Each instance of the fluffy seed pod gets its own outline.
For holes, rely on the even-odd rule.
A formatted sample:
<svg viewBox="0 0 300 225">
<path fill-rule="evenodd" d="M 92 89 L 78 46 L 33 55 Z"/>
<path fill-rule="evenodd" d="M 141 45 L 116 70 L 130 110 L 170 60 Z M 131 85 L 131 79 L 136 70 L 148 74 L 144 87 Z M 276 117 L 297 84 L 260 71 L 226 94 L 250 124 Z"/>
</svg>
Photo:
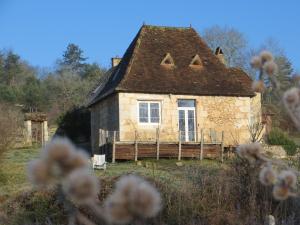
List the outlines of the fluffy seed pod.
<svg viewBox="0 0 300 225">
<path fill-rule="evenodd" d="M 47 161 L 46 161 L 38 159 L 30 162 L 28 166 L 28 176 L 30 181 L 35 185 L 40 186 L 44 186 L 50 183 L 53 179 L 52 175 L 51 177 L 50 166 Z"/>
<path fill-rule="evenodd" d="M 63 182 L 63 190 L 68 199 L 75 204 L 81 205 L 82 204 L 88 204 L 94 202 L 97 197 L 98 192 L 100 188 L 99 182 L 98 182 L 97 178 L 90 173 L 90 171 L 83 169 L 77 169 L 69 174 Z"/>
<path fill-rule="evenodd" d="M 159 192 L 151 185 L 147 182 L 145 181 L 141 183 L 140 183 L 135 190 L 131 192 L 130 197 L 130 201 L 131 209 L 134 213 L 141 217 L 146 218 L 154 217 L 160 210 L 161 208 L 161 198 Z"/>
<path fill-rule="evenodd" d="M 107 221 L 111 224 L 128 224 L 133 218 L 132 214 L 129 211 L 129 207 L 128 196 L 125 196 L 123 193 L 119 192 L 115 192 L 106 199 L 104 205 L 104 214 Z"/>
<path fill-rule="evenodd" d="M 132 191 L 135 190 L 138 185 L 144 181 L 143 179 L 137 176 L 133 175 L 125 175 L 127 176 L 122 176 L 116 183 L 116 191 L 121 193 L 125 195 L 125 196 L 129 196 Z"/>
<path fill-rule="evenodd" d="M 276 174 L 274 170 L 273 171 L 272 166 L 267 166 L 265 167 L 261 170 L 259 175 L 259 179 L 262 184 L 266 186 L 273 185 L 275 183 L 276 179 Z"/>
<path fill-rule="evenodd" d="M 44 155 L 43 155 L 45 159 L 51 162 L 62 163 L 71 158 L 71 157 L 75 151 L 75 147 L 74 146 L 69 140 L 62 138 L 55 138 L 55 139 L 45 146 L 44 151 Z"/>
<path fill-rule="evenodd" d="M 282 183 L 280 184 L 289 188 L 294 188 L 296 185 L 297 179 L 296 174 L 289 170 L 285 170 L 281 172 L 278 177 L 279 177 L 279 181 Z"/>
<path fill-rule="evenodd" d="M 252 89 L 253 91 L 261 93 L 264 92 L 265 88 L 264 82 L 260 80 L 258 81 L 254 81 L 252 84 Z"/>
<path fill-rule="evenodd" d="M 299 103 L 300 95 L 299 97 L 300 93 L 300 90 L 297 88 L 292 88 L 288 90 L 284 93 L 283 99 L 286 105 L 288 106 L 292 106 L 298 103 Z"/>
<path fill-rule="evenodd" d="M 256 69 L 260 69 L 262 66 L 262 64 L 261 57 L 255 56 L 253 58 L 252 56 L 251 62 L 250 64 L 252 65 L 250 66 Z"/>
<path fill-rule="evenodd" d="M 277 200 L 281 201 L 285 200 L 290 196 L 290 192 L 289 188 L 281 185 L 275 185 L 273 188 L 273 197 Z"/>
<path fill-rule="evenodd" d="M 277 72 L 278 68 L 277 64 L 273 61 L 267 61 L 263 66 L 263 70 L 266 71 L 264 72 L 270 76 L 274 75 Z"/>
<path fill-rule="evenodd" d="M 257 160 L 261 159 L 261 154 L 263 150 L 260 144 L 258 143 L 252 143 L 250 144 L 245 144 L 238 146 L 237 150 L 237 154 L 242 158 L 247 159 L 250 163 L 254 163 Z"/>
<path fill-rule="evenodd" d="M 271 61 L 273 60 L 273 56 L 272 53 L 271 53 L 268 51 L 262 51 L 260 54 L 260 56 L 262 64 L 267 63 L 265 62 Z"/>
<path fill-rule="evenodd" d="M 158 213 L 161 208 L 161 198 L 159 192 L 149 183 L 143 179 L 139 177 L 132 175 L 124 176 L 116 183 L 116 189 L 114 193 L 109 197 L 105 204 L 105 211 L 107 216 L 107 220 L 113 223 L 120 224 L 125 224 L 129 222 L 132 218 L 136 217 L 145 218 L 149 218 L 154 216 Z"/>
<path fill-rule="evenodd" d="M 64 161 L 61 166 L 63 167 L 63 171 L 67 174 L 72 171 L 77 169 L 84 168 L 88 169 L 89 167 L 88 155 L 85 152 L 81 151 L 75 151 L 71 156 L 71 157 Z"/>
</svg>

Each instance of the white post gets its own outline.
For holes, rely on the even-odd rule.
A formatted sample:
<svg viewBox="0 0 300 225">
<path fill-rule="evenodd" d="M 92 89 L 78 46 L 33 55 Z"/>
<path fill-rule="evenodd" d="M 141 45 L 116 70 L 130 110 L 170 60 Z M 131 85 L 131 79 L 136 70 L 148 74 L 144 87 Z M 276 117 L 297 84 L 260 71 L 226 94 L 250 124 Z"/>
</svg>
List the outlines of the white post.
<svg viewBox="0 0 300 225">
<path fill-rule="evenodd" d="M 31 145 L 32 141 L 32 125 L 31 120 L 27 120 L 26 122 L 25 120 L 25 127 L 26 131 L 25 129 L 26 135 L 26 143 L 30 143 Z"/>
<path fill-rule="evenodd" d="M 116 137 L 116 131 L 113 131 L 113 136 L 112 151 L 112 163 L 115 163 L 115 154 L 116 156 L 115 152 L 116 154 L 115 150 L 116 151 L 115 147 Z"/>
<path fill-rule="evenodd" d="M 44 121 L 43 124 L 43 138 L 44 142 L 47 142 L 49 139 L 48 129 L 48 125 L 47 121 Z"/>
<path fill-rule="evenodd" d="M 201 136 L 200 151 L 200 160 L 203 160 L 203 152 L 204 138 L 204 132 L 202 128 L 201 131 Z"/>
<path fill-rule="evenodd" d="M 182 160 L 181 159 L 181 156 L 182 152 L 181 154 L 182 149 L 180 148 L 182 148 L 181 143 L 181 131 L 179 131 L 179 147 L 178 151 L 179 149 L 178 154 L 178 161 Z"/>
</svg>

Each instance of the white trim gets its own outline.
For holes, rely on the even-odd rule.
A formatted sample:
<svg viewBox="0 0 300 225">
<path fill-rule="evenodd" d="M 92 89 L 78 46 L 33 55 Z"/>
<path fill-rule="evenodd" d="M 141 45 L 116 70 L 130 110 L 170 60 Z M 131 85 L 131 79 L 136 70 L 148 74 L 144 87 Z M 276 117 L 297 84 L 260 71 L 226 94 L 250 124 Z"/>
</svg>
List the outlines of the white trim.
<svg viewBox="0 0 300 225">
<path fill-rule="evenodd" d="M 162 120 L 161 117 L 162 113 L 161 112 L 161 101 L 157 100 L 137 100 L 137 116 L 138 124 L 141 125 L 160 125 Z M 151 122 L 150 109 L 150 104 L 153 103 L 157 103 L 159 107 L 159 122 Z M 147 103 L 148 110 L 147 111 L 148 122 L 140 122 L 140 103 Z"/>
<path fill-rule="evenodd" d="M 181 107 L 177 106 L 178 118 L 178 129 L 180 132 L 179 118 L 179 110 L 183 110 L 184 111 L 185 129 L 185 142 L 192 142 L 196 141 L 197 136 L 196 135 L 197 128 L 196 125 L 196 104 L 195 107 Z M 188 111 L 191 110 L 192 110 L 194 114 L 194 140 L 189 140 L 188 119 Z M 182 99 L 177 99 L 180 100 Z M 193 100 L 195 99 L 190 99 Z"/>
</svg>

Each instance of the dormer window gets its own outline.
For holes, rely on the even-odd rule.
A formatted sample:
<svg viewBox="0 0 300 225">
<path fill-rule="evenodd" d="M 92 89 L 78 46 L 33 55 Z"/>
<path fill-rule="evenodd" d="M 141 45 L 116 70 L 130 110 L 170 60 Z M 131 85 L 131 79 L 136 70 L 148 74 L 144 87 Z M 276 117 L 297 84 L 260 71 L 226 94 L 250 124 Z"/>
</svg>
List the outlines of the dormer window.
<svg viewBox="0 0 300 225">
<path fill-rule="evenodd" d="M 198 54 L 196 54 L 192 59 L 191 63 L 190 64 L 191 67 L 194 68 L 201 68 L 202 66 L 202 62 Z"/>
<path fill-rule="evenodd" d="M 161 62 L 161 65 L 171 67 L 175 65 L 174 62 L 174 61 L 170 53 L 167 53 Z"/>
</svg>

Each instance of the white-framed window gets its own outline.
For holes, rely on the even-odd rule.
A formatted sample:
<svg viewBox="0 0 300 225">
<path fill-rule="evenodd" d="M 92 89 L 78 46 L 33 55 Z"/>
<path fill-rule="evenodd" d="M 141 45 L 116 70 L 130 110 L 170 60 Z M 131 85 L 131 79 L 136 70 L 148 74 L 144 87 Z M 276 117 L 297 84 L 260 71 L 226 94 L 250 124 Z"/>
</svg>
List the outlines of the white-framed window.
<svg viewBox="0 0 300 225">
<path fill-rule="evenodd" d="M 159 101 L 138 101 L 138 119 L 139 123 L 144 124 L 159 124 L 161 121 L 161 105 Z"/>
</svg>

